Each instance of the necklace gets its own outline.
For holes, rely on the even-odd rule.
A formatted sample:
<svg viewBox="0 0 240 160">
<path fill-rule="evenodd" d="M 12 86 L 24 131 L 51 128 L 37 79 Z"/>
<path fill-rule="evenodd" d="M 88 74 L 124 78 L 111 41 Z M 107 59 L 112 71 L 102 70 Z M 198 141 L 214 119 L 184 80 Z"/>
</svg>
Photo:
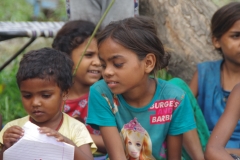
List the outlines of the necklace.
<svg viewBox="0 0 240 160">
<path fill-rule="evenodd" d="M 63 113 L 61 119 L 61 120 L 55 130 L 58 131 L 60 128 L 63 122 Z M 29 121 L 33 123 L 32 119 L 33 118 L 29 117 Z"/>
</svg>

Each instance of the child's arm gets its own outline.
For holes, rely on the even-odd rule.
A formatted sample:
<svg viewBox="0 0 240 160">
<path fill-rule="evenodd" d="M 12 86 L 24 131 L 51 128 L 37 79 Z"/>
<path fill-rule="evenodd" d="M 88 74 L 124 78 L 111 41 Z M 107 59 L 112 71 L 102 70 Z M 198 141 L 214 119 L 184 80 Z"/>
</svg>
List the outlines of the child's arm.
<svg viewBox="0 0 240 160">
<path fill-rule="evenodd" d="M 4 147 L 0 142 L 0 160 L 3 160 L 3 155 Z"/>
<path fill-rule="evenodd" d="M 240 116 L 240 103 L 239 99 L 240 91 L 240 84 L 239 84 L 234 87 L 229 96 L 224 112 L 220 118 L 213 131 L 208 142 L 205 154 L 205 158 L 208 159 L 217 159 L 232 160 L 232 158 L 229 154 L 225 148 L 225 146 L 230 138 L 239 120 Z"/>
<path fill-rule="evenodd" d="M 198 135 L 197 131 L 198 130 L 194 129 L 192 130 L 191 130 L 183 134 L 183 145 L 189 155 L 192 159 L 203 160 L 204 160 L 204 156 L 201 145 Z"/>
<path fill-rule="evenodd" d="M 180 135 L 174 136 L 168 135 L 167 138 L 167 158 L 170 160 L 181 160 L 181 156 L 182 142 L 182 136 L 183 138 L 182 134 Z"/>
<path fill-rule="evenodd" d="M 91 134 L 91 136 L 93 140 L 97 147 L 97 151 L 104 153 L 106 153 L 106 149 L 101 135 L 97 135 Z"/>
<path fill-rule="evenodd" d="M 201 120 L 205 118 L 204 117 L 202 114 L 202 112 L 199 107 L 195 97 L 192 93 L 192 92 L 188 85 L 182 79 L 176 78 L 172 78 L 174 79 L 169 80 L 169 82 L 179 87 L 183 90 L 184 90 L 190 101 L 193 112 L 195 119 L 196 124 L 201 128 L 201 131 L 204 135 L 204 137 L 199 137 L 197 130 L 198 129 L 193 129 L 183 133 L 183 144 L 184 148 L 189 156 L 192 158 L 190 159 L 204 160 L 204 155 L 202 147 L 200 141 L 201 138 L 204 139 L 208 140 L 209 135 L 207 126 L 203 120 Z M 185 156 L 185 153 L 183 153 L 183 156 Z M 186 115 L 185 112 L 184 115 Z M 200 120 L 200 124 L 199 122 Z"/>
<path fill-rule="evenodd" d="M 108 154 L 109 154 L 109 158 L 112 160 L 126 160 L 126 157 L 124 152 L 124 148 L 117 128 L 115 127 L 100 127 L 100 129 L 105 146 Z"/>
<path fill-rule="evenodd" d="M 82 159 L 87 160 L 93 160 L 93 156 L 92 156 L 90 144 L 85 144 L 78 147 L 68 138 L 64 136 L 58 132 L 54 130 L 47 127 L 42 127 L 40 128 L 39 129 L 40 133 L 45 134 L 48 136 L 52 136 L 56 138 L 58 142 L 63 142 L 73 145 L 75 148 L 74 156 L 74 160 L 78 160 Z"/>
<path fill-rule="evenodd" d="M 228 153 L 230 154 L 234 154 L 240 156 L 240 149 L 226 148 L 225 148 Z"/>
<path fill-rule="evenodd" d="M 197 70 L 194 74 L 190 83 L 189 86 L 192 91 L 193 94 L 196 98 L 198 95 L 198 72 Z"/>
<path fill-rule="evenodd" d="M 93 160 L 93 157 L 91 152 L 91 148 L 90 144 L 86 144 L 82 145 L 78 147 L 75 146 L 74 159 L 74 160 L 78 160 L 82 159 L 87 160 Z"/>
</svg>

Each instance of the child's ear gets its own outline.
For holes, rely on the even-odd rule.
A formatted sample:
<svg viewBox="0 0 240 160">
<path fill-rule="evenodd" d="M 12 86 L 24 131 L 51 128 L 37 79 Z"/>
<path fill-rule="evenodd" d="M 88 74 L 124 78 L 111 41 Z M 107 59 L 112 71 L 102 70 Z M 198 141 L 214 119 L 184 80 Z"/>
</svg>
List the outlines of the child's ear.
<svg viewBox="0 0 240 160">
<path fill-rule="evenodd" d="M 221 47 L 220 43 L 218 38 L 214 37 L 212 37 L 212 41 L 213 45 L 216 49 L 220 49 Z"/>
<path fill-rule="evenodd" d="M 67 91 L 63 91 L 62 97 L 63 95 L 63 101 L 66 101 L 68 98 L 68 89 Z"/>
<path fill-rule="evenodd" d="M 156 63 L 156 56 L 152 53 L 148 53 L 145 58 L 145 71 L 146 73 L 150 73 L 154 68 Z"/>
</svg>

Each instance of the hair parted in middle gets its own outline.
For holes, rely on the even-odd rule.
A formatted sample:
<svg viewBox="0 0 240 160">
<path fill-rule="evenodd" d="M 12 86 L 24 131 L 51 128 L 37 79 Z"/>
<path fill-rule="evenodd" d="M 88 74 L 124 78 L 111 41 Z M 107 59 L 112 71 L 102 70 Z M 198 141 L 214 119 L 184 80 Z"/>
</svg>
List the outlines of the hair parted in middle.
<svg viewBox="0 0 240 160">
<path fill-rule="evenodd" d="M 97 37 L 98 41 L 98 45 L 99 45 L 108 38 L 110 38 L 117 43 L 132 51 L 136 53 L 140 61 L 141 60 L 145 58 L 147 54 L 152 53 L 156 56 L 156 62 L 155 66 L 153 70 L 150 74 L 154 74 L 155 73 L 159 70 L 166 68 L 169 62 L 170 56 L 166 51 L 165 53 L 164 47 L 161 41 L 158 37 L 157 34 L 157 30 L 154 22 L 150 17 L 140 16 L 136 16 L 138 17 L 133 17 L 124 19 L 119 21 L 116 21 L 112 22 L 108 25 L 101 31 Z"/>
</svg>

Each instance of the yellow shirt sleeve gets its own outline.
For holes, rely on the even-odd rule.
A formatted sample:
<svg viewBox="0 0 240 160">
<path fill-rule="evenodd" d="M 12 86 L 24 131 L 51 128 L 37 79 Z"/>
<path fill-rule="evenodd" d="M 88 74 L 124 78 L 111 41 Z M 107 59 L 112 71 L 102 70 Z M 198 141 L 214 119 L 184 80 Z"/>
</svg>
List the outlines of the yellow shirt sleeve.
<svg viewBox="0 0 240 160">
<path fill-rule="evenodd" d="M 84 124 L 77 120 L 71 117 L 64 113 L 64 118 L 63 123 L 58 132 L 67 137 L 75 143 L 75 145 L 79 147 L 80 146 L 85 144 L 89 144 L 91 145 L 91 149 L 92 153 L 95 153 L 97 149 L 97 147 L 93 141 L 89 132 Z"/>
</svg>

